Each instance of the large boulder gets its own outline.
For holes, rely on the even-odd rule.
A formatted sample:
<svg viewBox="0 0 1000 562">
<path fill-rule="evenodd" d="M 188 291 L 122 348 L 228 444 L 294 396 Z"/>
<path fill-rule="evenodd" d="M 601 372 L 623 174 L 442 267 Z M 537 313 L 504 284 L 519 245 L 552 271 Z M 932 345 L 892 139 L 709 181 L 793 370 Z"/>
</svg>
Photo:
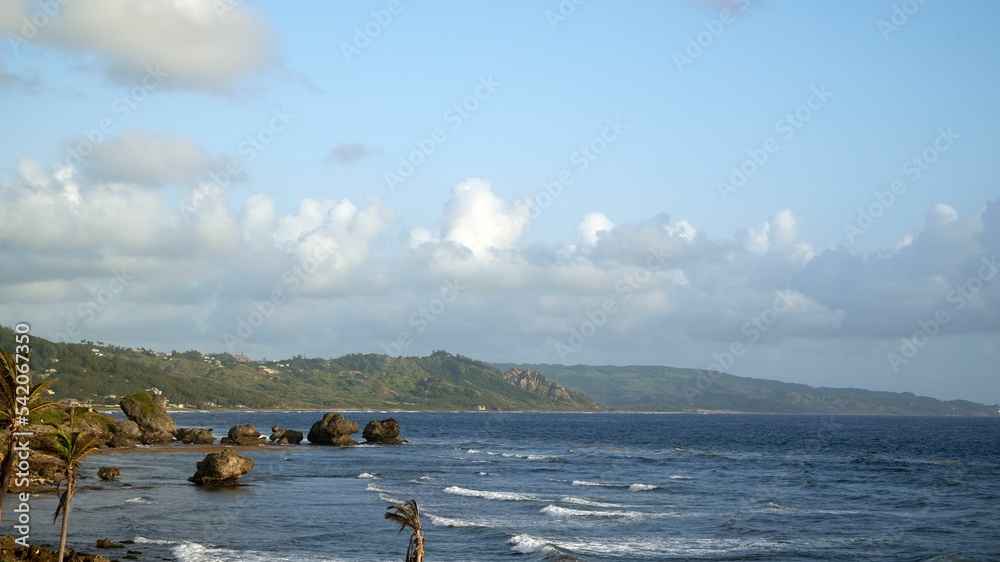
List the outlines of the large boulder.
<svg viewBox="0 0 1000 562">
<path fill-rule="evenodd" d="M 399 438 L 400 427 L 397 421 L 393 418 L 389 418 L 384 420 L 371 420 L 366 426 L 363 431 L 363 437 L 368 444 L 400 444 L 405 442 Z"/>
<path fill-rule="evenodd" d="M 209 485 L 213 486 L 224 485 L 233 485 L 241 476 L 250 472 L 255 467 L 252 459 L 240 455 L 231 449 L 227 449 L 220 452 L 210 453 L 201 461 L 197 463 L 197 471 L 188 480 L 199 485 Z"/>
<path fill-rule="evenodd" d="M 272 427 L 272 434 L 269 439 L 272 444 L 280 445 L 293 444 L 300 444 L 303 439 L 303 435 L 301 431 L 281 429 L 280 426 L 276 425 Z"/>
<path fill-rule="evenodd" d="M 349 420 L 338 414 L 330 412 L 325 414 L 322 420 L 315 422 L 312 426 L 308 434 L 308 439 L 311 444 L 320 445 L 350 446 L 357 445 L 357 442 L 349 437 L 358 431 L 358 424 Z"/>
<path fill-rule="evenodd" d="M 172 440 L 177 430 L 177 426 L 166 410 L 166 398 L 161 395 L 151 395 L 147 393 L 139 393 L 123 398 L 120 402 L 120 406 L 127 417 L 137 424 L 142 434 L 141 441 L 145 444 L 163 444 Z"/>
<path fill-rule="evenodd" d="M 112 481 L 117 479 L 121 474 L 121 469 L 117 467 L 105 466 L 99 468 L 97 474 L 101 481 Z"/>
<path fill-rule="evenodd" d="M 197 428 L 187 429 L 181 429 L 177 430 L 176 437 L 177 439 L 186 444 L 214 444 L 215 440 L 212 429 L 201 429 Z"/>
<path fill-rule="evenodd" d="M 245 425 L 240 425 L 230 428 L 228 435 L 220 440 L 220 443 L 224 444 L 246 446 L 258 445 L 262 443 L 263 438 L 260 433 L 253 424 L 247 424 Z"/>
<path fill-rule="evenodd" d="M 110 431 L 111 437 L 107 442 L 108 446 L 114 448 L 132 448 L 140 441 L 142 434 L 137 423 L 131 420 L 121 420 L 113 424 Z"/>
</svg>

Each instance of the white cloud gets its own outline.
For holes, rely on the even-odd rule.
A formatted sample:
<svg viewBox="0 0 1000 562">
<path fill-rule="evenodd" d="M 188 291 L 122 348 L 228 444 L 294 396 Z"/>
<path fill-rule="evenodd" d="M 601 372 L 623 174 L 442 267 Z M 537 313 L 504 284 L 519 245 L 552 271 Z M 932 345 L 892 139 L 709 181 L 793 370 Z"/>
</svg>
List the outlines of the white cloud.
<svg viewBox="0 0 1000 562">
<path fill-rule="evenodd" d="M 54 335 L 78 318 L 77 307 L 123 268 L 134 280 L 98 317 L 84 324 L 84 337 L 145 344 L 164 341 L 167 348 L 225 349 L 221 334 L 233 331 L 236 320 L 279 289 L 287 295 L 268 322 L 246 341 L 244 352 L 272 356 L 373 351 L 408 328 L 415 339 L 407 355 L 444 347 L 490 360 L 560 361 L 554 347 L 609 301 L 618 310 L 570 361 L 655 362 L 702 368 L 735 340 L 754 348 L 745 365 L 765 366 L 782 357 L 800 357 L 810 348 L 820 357 L 849 340 L 854 348 L 890 346 L 948 303 L 948 292 L 978 273 L 982 257 L 998 247 L 1000 216 L 996 202 L 967 217 L 939 205 L 912 233 L 909 245 L 862 257 L 842 248 L 816 253 L 799 237 L 798 218 L 781 210 L 754 229 L 716 239 L 664 214 L 642 221 L 615 225 L 601 213 L 587 214 L 563 245 L 525 242 L 528 225 L 517 204 L 501 200 L 484 181 L 471 180 L 457 185 L 442 210 L 439 231 L 403 226 L 393 209 L 377 202 L 362 206 L 350 200 L 302 199 L 294 211 L 281 213 L 271 196 L 256 194 L 228 203 L 225 197 L 208 198 L 188 221 L 171 222 L 178 204 L 169 192 L 79 178 L 71 167 L 51 175 L 23 160 L 11 185 L 0 186 L 0 260 L 20 266 L 0 271 L 0 315 L 35 318 L 39 336 Z M 948 334 L 995 334 L 1000 327 L 1000 282 L 986 282 L 947 325 Z M 442 284 L 456 282 L 465 289 L 418 338 L 408 319 L 439 295 Z M 769 314 L 774 318 L 752 343 L 746 328 Z"/>
<path fill-rule="evenodd" d="M 592 212 L 585 215 L 578 224 L 576 228 L 576 235 L 578 243 L 582 245 L 591 247 L 595 245 L 601 233 L 610 230 L 615 225 L 607 216 L 599 212 Z"/>
<path fill-rule="evenodd" d="M 470 179 L 454 187 L 450 200 L 445 208 L 443 220 L 444 239 L 469 249 L 478 260 L 491 260 L 494 252 L 511 249 L 518 240 L 530 231 L 530 222 L 524 204 L 516 203 L 513 208 L 493 193 L 489 184 L 479 179 Z"/>
<path fill-rule="evenodd" d="M 219 13 L 220 3 L 195 0 L 89 0 L 85 2 L 59 2 L 60 12 L 31 39 L 31 45 L 46 45 L 82 55 L 97 55 L 109 78 L 130 85 L 138 83 L 147 72 L 147 67 L 160 67 L 168 74 L 167 87 L 207 90 L 216 93 L 226 93 L 247 77 L 279 66 L 280 58 L 276 51 L 276 33 L 269 23 L 248 8 L 242 7 Z M 0 31 L 17 34 L 21 32 L 23 18 L 30 18 L 37 8 L 35 2 L 12 0 L 0 14 Z"/>
<path fill-rule="evenodd" d="M 86 163 L 89 175 L 103 181 L 155 186 L 173 182 L 192 182 L 200 175 L 215 170 L 223 170 L 219 159 L 210 158 L 201 146 L 187 138 L 170 134 L 156 134 L 144 131 L 128 131 L 94 148 Z"/>
</svg>

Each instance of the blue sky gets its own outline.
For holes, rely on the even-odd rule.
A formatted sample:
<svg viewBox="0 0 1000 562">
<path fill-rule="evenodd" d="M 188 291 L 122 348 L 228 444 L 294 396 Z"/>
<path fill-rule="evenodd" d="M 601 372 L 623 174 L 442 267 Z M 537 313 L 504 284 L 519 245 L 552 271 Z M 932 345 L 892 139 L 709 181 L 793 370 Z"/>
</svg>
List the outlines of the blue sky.
<svg viewBox="0 0 1000 562">
<path fill-rule="evenodd" d="M 1000 50 L 990 27 L 1000 8 L 985 2 L 844 2 L 833 4 L 749 1 L 468 3 L 347 2 L 298 4 L 104 0 L 87 4 L 12 2 L 0 7 L 0 115 L 8 133 L 0 138 L 0 256 L 0 322 L 31 321 L 38 335 L 67 340 L 92 339 L 161 348 L 243 352 L 256 358 L 394 351 L 411 356 L 442 348 L 487 360 L 723 367 L 736 374 L 832 386 L 856 386 L 1000 403 L 996 341 L 1000 320 L 990 260 L 1000 245 L 1000 204 L 993 169 L 997 151 Z M 743 350 L 728 367 L 717 359 L 734 345 Z M 226 185 L 217 185 L 228 164 L 242 173 Z M 593 317 L 609 301 L 615 311 L 599 324 Z M 746 183 L 726 188 L 741 167 Z M 74 146 L 89 154 L 66 161 Z"/>
</svg>

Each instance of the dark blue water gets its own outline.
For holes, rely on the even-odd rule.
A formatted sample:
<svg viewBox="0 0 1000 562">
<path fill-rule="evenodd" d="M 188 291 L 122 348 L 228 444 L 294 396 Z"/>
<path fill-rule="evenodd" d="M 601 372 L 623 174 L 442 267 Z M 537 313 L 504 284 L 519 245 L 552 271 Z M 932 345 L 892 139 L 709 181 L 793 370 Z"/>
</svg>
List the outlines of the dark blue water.
<svg viewBox="0 0 1000 562">
<path fill-rule="evenodd" d="M 407 542 L 383 516 L 387 503 L 414 498 L 422 508 L 428 560 L 553 560 L 565 555 L 588 561 L 613 560 L 1000 560 L 1000 418 L 843 417 L 737 415 L 394 413 L 411 444 L 398 447 L 263 447 L 248 453 L 257 464 L 239 488 L 212 491 L 185 482 L 205 453 L 108 453 L 89 459 L 84 474 L 93 475 L 99 465 L 121 466 L 121 482 L 78 493 L 71 519 L 71 537 L 76 546 L 90 548 L 98 538 L 134 539 L 146 554 L 186 561 L 402 560 Z M 175 415 L 181 427 L 211 427 L 221 436 L 235 423 L 253 423 L 265 432 L 275 423 L 305 432 L 321 413 L 188 413 Z M 54 541 L 57 529 L 50 525 L 52 498 L 36 500 L 33 539 Z M 346 413 L 361 426 L 381 413 Z"/>
</svg>

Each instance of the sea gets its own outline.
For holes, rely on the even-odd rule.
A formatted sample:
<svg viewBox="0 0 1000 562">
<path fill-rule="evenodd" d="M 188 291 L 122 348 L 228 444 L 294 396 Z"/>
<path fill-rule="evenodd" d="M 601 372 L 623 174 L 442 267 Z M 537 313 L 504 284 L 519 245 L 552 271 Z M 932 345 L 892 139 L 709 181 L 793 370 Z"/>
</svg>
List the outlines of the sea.
<svg viewBox="0 0 1000 562">
<path fill-rule="evenodd" d="M 235 487 L 213 489 L 195 486 L 187 481 L 206 452 L 175 445 L 158 451 L 103 452 L 87 459 L 70 518 L 70 545 L 91 553 L 98 538 L 131 541 L 124 549 L 101 553 L 118 560 L 129 550 L 142 552 L 139 560 L 213 561 L 402 561 L 409 536 L 383 517 L 389 505 L 411 499 L 418 501 L 428 561 L 560 560 L 609 561 L 697 560 L 701 561 L 828 560 L 1000 561 L 1000 418 L 614 413 L 514 413 L 340 412 L 363 427 L 370 419 L 396 418 L 408 445 L 335 448 L 316 446 L 265 446 L 243 451 L 256 465 Z M 211 428 L 222 437 L 232 425 L 252 423 L 266 435 L 274 424 L 306 433 L 323 412 L 237 412 L 174 412 L 178 426 Z M 33 497 L 31 543 L 58 543 L 58 526 L 51 523 L 56 499 L 51 494 Z M 98 466 L 120 466 L 121 480 L 106 484 L 95 477 Z"/>
</svg>

